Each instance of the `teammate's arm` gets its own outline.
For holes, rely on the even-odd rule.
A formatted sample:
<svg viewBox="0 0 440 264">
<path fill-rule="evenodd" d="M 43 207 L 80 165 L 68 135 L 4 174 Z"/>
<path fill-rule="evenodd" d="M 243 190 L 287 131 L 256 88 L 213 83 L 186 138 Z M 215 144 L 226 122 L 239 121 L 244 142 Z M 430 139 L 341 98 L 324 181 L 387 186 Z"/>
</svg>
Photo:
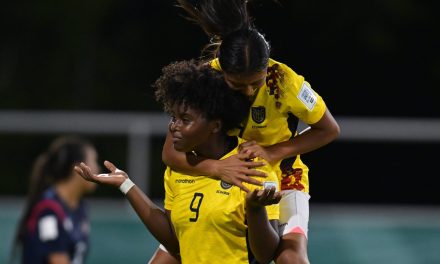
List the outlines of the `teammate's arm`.
<svg viewBox="0 0 440 264">
<path fill-rule="evenodd" d="M 189 175 L 205 175 L 220 179 L 224 181 L 237 186 L 248 193 L 249 189 L 242 184 L 244 182 L 256 185 L 261 185 L 261 182 L 249 176 L 267 176 L 262 172 L 251 168 L 263 166 L 264 162 L 258 162 L 246 161 L 250 156 L 246 154 L 237 154 L 222 160 L 214 160 L 196 156 L 191 153 L 187 153 L 176 151 L 173 146 L 171 134 L 168 131 L 163 148 L 162 157 L 163 162 L 174 170 L 182 172 Z"/>
<path fill-rule="evenodd" d="M 250 154 L 251 158 L 256 157 L 260 157 L 266 160 L 271 164 L 284 159 L 309 152 L 319 148 L 334 140 L 340 134 L 340 129 L 336 121 L 328 109 L 326 109 L 324 114 L 318 122 L 313 124 L 309 124 L 310 128 L 299 134 L 292 139 L 266 147 L 262 147 L 253 141 L 246 142 L 240 145 L 240 153 Z"/>
</svg>

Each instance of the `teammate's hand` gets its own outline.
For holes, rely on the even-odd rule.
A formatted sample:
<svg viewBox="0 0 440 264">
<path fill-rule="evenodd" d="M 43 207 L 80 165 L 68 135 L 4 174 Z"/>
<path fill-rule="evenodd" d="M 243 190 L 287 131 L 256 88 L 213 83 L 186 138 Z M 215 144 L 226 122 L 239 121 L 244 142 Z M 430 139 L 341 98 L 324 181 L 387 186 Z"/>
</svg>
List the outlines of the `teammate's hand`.
<svg viewBox="0 0 440 264">
<path fill-rule="evenodd" d="M 83 178 L 88 181 L 94 182 L 111 186 L 118 187 L 129 177 L 124 171 L 117 169 L 115 165 L 108 161 L 104 161 L 104 166 L 111 172 L 107 174 L 96 174 L 92 173 L 91 169 L 86 164 L 82 162 L 77 166 L 74 167 L 75 171 Z"/>
<path fill-rule="evenodd" d="M 263 184 L 261 182 L 251 177 L 252 176 L 267 177 L 266 173 L 253 169 L 259 167 L 266 165 L 264 162 L 256 162 L 250 161 L 249 154 L 242 153 L 244 154 L 236 154 L 229 157 L 223 160 L 219 160 L 215 169 L 215 175 L 219 177 L 223 181 L 236 186 L 246 192 L 249 192 L 249 189 L 244 186 L 243 183 L 244 182 L 255 185 L 261 186 Z"/>
<path fill-rule="evenodd" d="M 248 141 L 239 145 L 239 149 L 238 149 L 240 154 L 248 154 L 251 159 L 258 157 L 263 159 L 270 163 L 272 163 L 273 162 L 267 149 L 259 145 L 254 141 Z"/>
<path fill-rule="evenodd" d="M 273 204 L 279 203 L 280 200 L 282 196 L 280 192 L 276 192 L 276 188 L 274 187 L 269 187 L 271 188 L 266 188 L 261 190 L 257 189 L 254 190 L 246 195 L 246 203 L 248 207 L 252 208 L 256 208 L 265 206 Z"/>
</svg>

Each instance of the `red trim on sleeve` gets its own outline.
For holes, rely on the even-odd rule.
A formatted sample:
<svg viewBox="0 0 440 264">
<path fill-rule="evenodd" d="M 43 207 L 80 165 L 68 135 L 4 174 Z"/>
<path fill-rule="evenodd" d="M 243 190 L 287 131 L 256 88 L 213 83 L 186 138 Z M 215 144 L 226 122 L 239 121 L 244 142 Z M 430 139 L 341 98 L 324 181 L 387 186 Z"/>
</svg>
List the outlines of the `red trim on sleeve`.
<svg viewBox="0 0 440 264">
<path fill-rule="evenodd" d="M 33 209 L 30 217 L 28 221 L 27 222 L 27 227 L 30 232 L 36 232 L 37 220 L 40 214 L 45 210 L 50 210 L 54 212 L 57 217 L 59 221 L 63 222 L 65 218 L 65 213 L 61 205 L 55 201 L 53 200 L 47 199 L 39 202 L 35 205 Z"/>
</svg>

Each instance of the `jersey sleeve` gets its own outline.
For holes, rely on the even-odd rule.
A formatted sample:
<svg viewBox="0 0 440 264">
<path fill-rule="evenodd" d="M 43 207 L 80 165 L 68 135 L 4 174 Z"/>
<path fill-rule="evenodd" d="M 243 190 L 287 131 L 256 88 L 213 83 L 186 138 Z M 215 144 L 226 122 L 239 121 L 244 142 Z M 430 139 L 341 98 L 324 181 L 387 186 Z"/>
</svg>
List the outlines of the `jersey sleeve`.
<svg viewBox="0 0 440 264">
<path fill-rule="evenodd" d="M 172 205 L 174 200 L 174 196 L 172 182 L 170 178 L 171 178 L 171 171 L 170 167 L 167 167 L 164 173 L 164 178 L 165 196 L 164 207 L 166 210 L 170 210 L 172 209 Z"/>
<path fill-rule="evenodd" d="M 62 218 L 54 211 L 50 209 L 46 209 L 37 215 L 36 222 L 36 240 L 33 240 L 40 245 L 35 245 L 36 248 L 40 248 L 46 256 L 56 252 L 58 253 L 63 252 L 69 255 L 69 238 L 65 228 L 69 228 L 68 224 L 69 224 L 68 220 Z"/>
<path fill-rule="evenodd" d="M 278 178 L 276 173 L 272 166 L 268 164 L 265 164 L 267 165 L 257 168 L 257 170 L 264 171 L 267 175 L 267 177 L 252 177 L 262 182 L 263 183 L 263 187 L 268 185 L 272 186 L 276 185 L 277 191 L 280 191 L 280 187 Z M 267 206 L 266 205 L 266 210 L 268 217 L 269 220 L 278 220 L 279 218 L 279 204 L 275 204 Z M 243 184 L 251 191 L 255 190 L 257 188 L 263 188 L 258 186 L 250 184 L 244 183 Z"/>
<path fill-rule="evenodd" d="M 325 103 L 320 95 L 313 90 L 308 82 L 304 80 L 304 77 L 294 72 L 291 68 L 284 64 L 280 64 L 283 72 L 283 79 L 282 83 L 284 88 L 284 99 L 287 106 L 287 111 L 292 113 L 305 123 L 309 124 L 313 124 L 319 121 L 322 117 L 326 109 Z"/>
</svg>

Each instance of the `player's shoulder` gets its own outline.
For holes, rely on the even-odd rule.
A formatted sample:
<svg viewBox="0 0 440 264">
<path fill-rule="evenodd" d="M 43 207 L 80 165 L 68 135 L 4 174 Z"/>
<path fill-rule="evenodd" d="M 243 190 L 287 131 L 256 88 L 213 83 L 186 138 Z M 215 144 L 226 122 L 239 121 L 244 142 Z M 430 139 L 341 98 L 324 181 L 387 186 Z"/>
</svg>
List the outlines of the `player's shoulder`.
<svg viewBox="0 0 440 264">
<path fill-rule="evenodd" d="M 176 177 L 183 176 L 181 172 L 172 169 L 171 167 L 167 166 L 164 172 L 164 180 L 169 183 L 172 183 L 172 181 L 171 179 Z"/>
<path fill-rule="evenodd" d="M 298 74 L 288 66 L 285 64 L 277 61 L 273 59 L 270 59 L 269 65 L 267 73 L 267 82 L 269 87 L 271 85 L 277 87 L 280 92 L 280 96 L 279 100 L 283 101 L 284 100 L 290 100 L 290 96 L 287 95 L 291 94 L 296 95 L 301 88 L 304 81 L 304 77 Z"/>
<path fill-rule="evenodd" d="M 38 225 L 54 224 L 58 223 L 62 223 L 66 218 L 66 213 L 61 203 L 57 199 L 43 198 L 35 203 L 27 220 L 27 226 L 29 231 L 35 231 Z"/>
<path fill-rule="evenodd" d="M 64 219 L 66 214 L 65 210 L 62 204 L 59 200 L 55 199 L 46 198 L 39 200 L 33 207 L 32 212 L 35 217 L 41 217 L 47 215 L 54 215 L 58 217 L 56 218 L 63 219 Z"/>
<path fill-rule="evenodd" d="M 291 67 L 284 63 L 271 58 L 269 59 L 268 68 L 268 72 L 270 75 L 271 71 L 272 71 L 281 77 L 288 78 L 295 78 L 302 77 L 296 73 Z"/>
</svg>

